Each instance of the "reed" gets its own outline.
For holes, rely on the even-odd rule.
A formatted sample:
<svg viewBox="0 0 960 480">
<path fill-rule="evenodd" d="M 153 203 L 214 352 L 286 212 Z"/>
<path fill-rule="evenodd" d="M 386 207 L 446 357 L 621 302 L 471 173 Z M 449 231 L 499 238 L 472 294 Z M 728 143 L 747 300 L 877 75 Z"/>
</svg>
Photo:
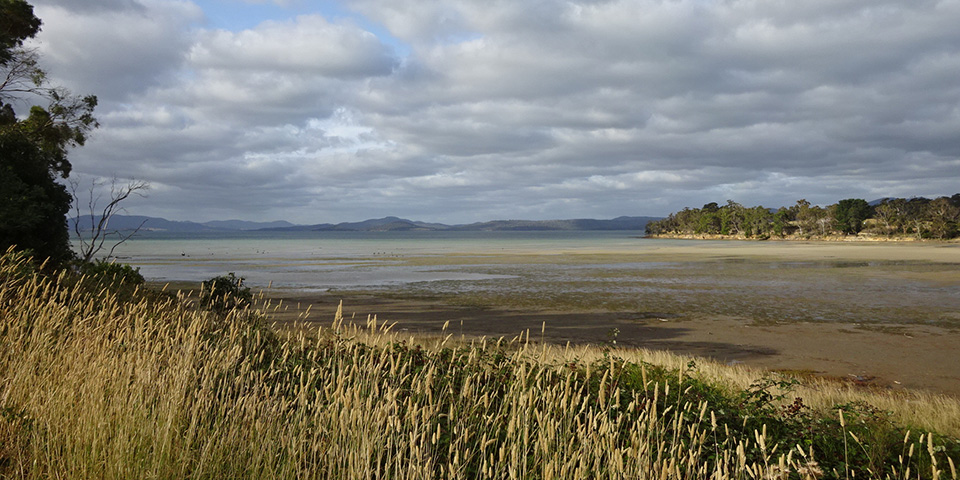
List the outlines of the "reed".
<svg viewBox="0 0 960 480">
<path fill-rule="evenodd" d="M 534 344 L 525 335 L 513 340 L 421 339 L 404 337 L 372 318 L 364 325 L 350 324 L 338 314 L 330 326 L 281 336 L 265 324 L 273 305 L 261 300 L 252 307 L 220 314 L 199 309 L 181 295 L 118 295 L 92 278 L 33 274 L 19 258 L 6 255 L 0 263 L 0 478 L 388 478 L 393 479 L 470 478 L 536 479 L 571 478 L 819 478 L 851 475 L 885 478 L 957 478 L 951 439 L 925 430 L 896 438 L 899 458 L 878 451 L 878 433 L 861 425 L 863 411 L 846 413 L 846 423 L 824 423 L 825 432 L 836 425 L 836 441 L 797 445 L 792 427 L 803 423 L 768 410 L 737 383 L 711 366 L 671 365 L 677 357 L 654 360 L 646 353 L 605 348 L 571 349 Z M 849 444 L 840 454 L 828 448 L 841 442 Z"/>
</svg>

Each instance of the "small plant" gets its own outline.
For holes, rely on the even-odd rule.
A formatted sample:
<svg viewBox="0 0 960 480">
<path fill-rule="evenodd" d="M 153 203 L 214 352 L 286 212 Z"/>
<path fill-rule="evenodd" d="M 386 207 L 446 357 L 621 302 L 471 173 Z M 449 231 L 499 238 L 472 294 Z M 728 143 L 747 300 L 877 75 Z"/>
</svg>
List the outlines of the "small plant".
<svg viewBox="0 0 960 480">
<path fill-rule="evenodd" d="M 752 409 L 760 411 L 775 412 L 779 404 L 787 399 L 788 397 L 800 383 L 796 378 L 790 377 L 775 373 L 771 373 L 754 382 L 748 389 L 741 393 L 741 399 L 744 405 Z"/>
<path fill-rule="evenodd" d="M 621 331 L 617 328 L 612 328 L 607 332 L 608 344 L 612 346 L 616 346 L 618 337 Z"/>
<path fill-rule="evenodd" d="M 252 294 L 249 287 L 243 287 L 244 277 L 238 277 L 231 271 L 227 275 L 215 277 L 202 283 L 201 288 L 200 300 L 202 306 L 218 313 L 223 313 L 235 309 L 244 308 L 250 305 L 252 301 Z"/>
<path fill-rule="evenodd" d="M 90 277 L 94 277 L 101 281 L 105 281 L 115 286 L 122 285 L 132 286 L 143 285 L 145 281 L 144 277 L 139 273 L 139 266 L 135 268 L 129 265 L 105 260 L 98 260 L 93 262 L 82 262 L 79 268 L 79 272 Z"/>
</svg>

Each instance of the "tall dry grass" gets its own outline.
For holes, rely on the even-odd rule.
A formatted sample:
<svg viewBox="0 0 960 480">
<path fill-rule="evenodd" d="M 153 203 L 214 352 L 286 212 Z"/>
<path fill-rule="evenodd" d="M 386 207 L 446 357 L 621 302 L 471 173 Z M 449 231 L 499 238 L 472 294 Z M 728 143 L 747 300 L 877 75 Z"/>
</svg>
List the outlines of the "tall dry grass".
<svg viewBox="0 0 960 480">
<path fill-rule="evenodd" d="M 856 470 L 881 478 L 957 478 L 954 465 L 931 434 L 907 436 L 899 462 L 829 471 L 813 449 L 782 444 L 768 427 L 714 408 L 718 390 L 692 375 L 713 375 L 631 363 L 616 352 L 600 352 L 597 358 L 549 356 L 546 348 L 525 343 L 483 342 L 458 347 L 442 340 L 425 346 L 404 340 L 373 322 L 367 330 L 345 325 L 339 315 L 332 327 L 282 338 L 263 325 L 265 307 L 220 315 L 195 309 L 180 297 L 123 296 L 89 278 L 45 277 L 31 273 L 24 261 L 8 254 L 0 263 L 0 476 L 11 478 L 320 478 L 339 479 L 524 478 L 837 478 Z M 855 457 L 870 441 L 852 437 L 843 453 Z"/>
<path fill-rule="evenodd" d="M 789 393 L 791 397 L 800 397 L 808 407 L 821 410 L 829 409 L 836 405 L 855 403 L 866 403 L 884 411 L 895 422 L 960 438 L 960 398 L 921 390 L 902 390 L 896 391 L 866 388 L 857 384 L 827 377 L 805 376 L 801 382 L 792 386 Z M 675 370 L 681 370 L 687 367 L 691 361 L 696 363 L 697 374 L 700 378 L 723 385 L 734 391 L 748 389 L 771 372 L 742 365 L 728 365 L 705 359 L 675 354 L 667 351 L 636 348 L 615 349 L 615 355 L 627 362 L 652 364 Z M 588 345 L 570 347 L 548 346 L 538 359 L 550 363 L 561 363 L 575 360 L 591 362 L 601 358 L 607 350 Z"/>
</svg>

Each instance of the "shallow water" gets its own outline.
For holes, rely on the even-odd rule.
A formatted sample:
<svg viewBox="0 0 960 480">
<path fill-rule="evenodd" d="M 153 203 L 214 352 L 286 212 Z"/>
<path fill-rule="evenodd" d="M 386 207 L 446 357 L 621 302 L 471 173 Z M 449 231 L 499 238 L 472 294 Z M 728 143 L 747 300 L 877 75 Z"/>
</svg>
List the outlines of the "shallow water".
<svg viewBox="0 0 960 480">
<path fill-rule="evenodd" d="M 846 245 L 640 239 L 638 232 L 247 232 L 183 236 L 152 234 L 128 241 L 117 252 L 123 261 L 141 268 L 141 273 L 151 281 L 199 281 L 230 272 L 246 278 L 250 286 L 300 290 L 373 291 L 417 297 L 436 298 L 467 305 L 575 311 L 620 311 L 643 318 L 650 312 L 661 312 L 682 318 L 735 317 L 761 323 L 788 322 L 844 322 L 866 324 L 913 323 L 960 327 L 960 266 L 954 246 Z"/>
<path fill-rule="evenodd" d="M 120 260 L 140 268 L 143 275 L 151 281 L 199 281 L 229 272 L 245 277 L 250 285 L 264 287 L 271 284 L 276 287 L 315 290 L 319 289 L 392 285 L 416 282 L 445 281 L 468 281 L 502 279 L 503 275 L 468 271 L 464 268 L 445 268 L 434 265 L 416 265 L 426 258 L 453 255 L 480 255 L 558 250 L 573 251 L 590 248 L 620 248 L 636 243 L 641 232 L 226 232 L 220 233 L 185 234 L 147 233 L 120 246 L 115 253 Z"/>
</svg>

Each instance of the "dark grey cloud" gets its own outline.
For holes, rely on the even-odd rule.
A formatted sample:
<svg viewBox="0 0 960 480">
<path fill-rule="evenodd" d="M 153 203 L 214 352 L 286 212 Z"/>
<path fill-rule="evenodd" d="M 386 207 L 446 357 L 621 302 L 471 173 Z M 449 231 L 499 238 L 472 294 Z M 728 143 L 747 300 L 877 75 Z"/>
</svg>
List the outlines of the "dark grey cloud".
<svg viewBox="0 0 960 480">
<path fill-rule="evenodd" d="M 81 0 L 34 0 L 31 4 L 36 6 L 43 7 L 49 6 L 58 7 L 73 13 L 84 15 L 94 13 L 112 13 L 124 11 L 131 12 L 142 13 L 148 10 L 137 0 L 89 0 L 85 1 Z"/>
<path fill-rule="evenodd" d="M 841 198 L 953 194 L 960 165 L 960 0 L 812 0 L 801 2 L 618 0 L 581 1 L 355 0 L 339 6 L 392 35 L 381 39 L 352 21 L 316 13 L 237 30 L 203 28 L 203 1 L 113 0 L 95 8 L 58 0 L 41 0 L 37 6 L 46 23 L 39 45 L 52 73 L 79 91 L 101 94 L 103 127 L 86 147 L 75 152 L 76 170 L 89 175 L 139 177 L 156 184 L 150 198 L 136 207 L 173 218 L 206 219 L 221 216 L 313 222 L 347 220 L 391 214 L 451 222 L 507 217 L 547 218 L 665 213 L 711 201 L 778 206 L 803 198 L 825 205 Z"/>
</svg>

